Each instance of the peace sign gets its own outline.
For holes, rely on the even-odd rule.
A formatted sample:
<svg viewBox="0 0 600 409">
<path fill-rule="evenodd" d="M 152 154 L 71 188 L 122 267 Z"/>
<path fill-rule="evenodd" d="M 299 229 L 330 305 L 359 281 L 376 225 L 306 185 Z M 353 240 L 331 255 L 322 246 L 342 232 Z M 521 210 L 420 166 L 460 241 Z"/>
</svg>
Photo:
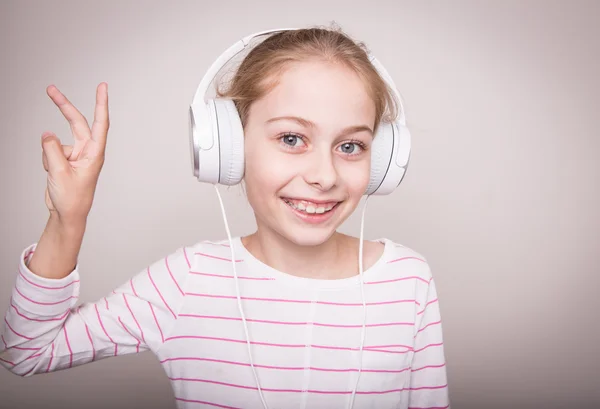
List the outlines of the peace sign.
<svg viewBox="0 0 600 409">
<path fill-rule="evenodd" d="M 91 208 L 100 172 L 104 163 L 106 142 L 109 125 L 109 120 L 107 83 L 99 83 L 96 92 L 96 102 L 94 114 L 94 119 L 91 129 L 86 119 L 74 105 L 53 84 L 46 89 L 48 95 L 57 106 L 68 122 L 74 139 L 74 145 L 62 145 L 58 137 L 53 132 L 46 132 L 42 133 L 43 164 L 47 173 L 46 204 L 51 213 L 59 217 L 61 221 L 84 223 Z"/>
</svg>

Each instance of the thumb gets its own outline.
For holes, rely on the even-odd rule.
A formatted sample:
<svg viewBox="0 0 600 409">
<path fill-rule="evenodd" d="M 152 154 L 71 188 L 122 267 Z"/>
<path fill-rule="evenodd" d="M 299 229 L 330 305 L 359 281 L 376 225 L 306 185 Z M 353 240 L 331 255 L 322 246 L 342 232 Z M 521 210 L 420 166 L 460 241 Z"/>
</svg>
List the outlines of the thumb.
<svg viewBox="0 0 600 409">
<path fill-rule="evenodd" d="M 48 171 L 52 173 L 57 172 L 64 172 L 70 167 L 69 163 L 63 152 L 63 148 L 60 141 L 57 136 L 52 133 L 46 132 L 42 135 L 42 147 L 47 163 Z"/>
</svg>

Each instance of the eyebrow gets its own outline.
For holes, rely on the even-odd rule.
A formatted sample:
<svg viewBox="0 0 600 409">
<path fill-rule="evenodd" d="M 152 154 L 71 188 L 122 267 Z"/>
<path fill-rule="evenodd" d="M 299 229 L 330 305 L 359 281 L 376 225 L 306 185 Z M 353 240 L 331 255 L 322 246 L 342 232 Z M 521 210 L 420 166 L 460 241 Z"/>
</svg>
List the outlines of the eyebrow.
<svg viewBox="0 0 600 409">
<path fill-rule="evenodd" d="M 307 119 L 301 117 L 293 116 L 280 116 L 269 119 L 265 123 L 270 123 L 275 122 L 281 120 L 287 120 L 295 122 L 305 127 L 310 128 L 316 128 L 316 125 L 311 121 Z M 342 135 L 366 131 L 373 135 L 373 131 L 370 126 L 364 125 L 355 125 L 344 128 L 341 132 Z"/>
</svg>

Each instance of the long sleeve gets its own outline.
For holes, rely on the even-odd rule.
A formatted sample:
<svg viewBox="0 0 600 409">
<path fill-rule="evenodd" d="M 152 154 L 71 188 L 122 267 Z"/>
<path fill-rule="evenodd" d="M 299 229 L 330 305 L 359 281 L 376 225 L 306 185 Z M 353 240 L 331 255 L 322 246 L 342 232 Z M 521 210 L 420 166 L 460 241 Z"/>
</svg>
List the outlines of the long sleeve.
<svg viewBox="0 0 600 409">
<path fill-rule="evenodd" d="M 409 397 L 409 409 L 441 409 L 450 407 L 442 329 L 440 310 L 435 283 L 430 276 L 425 295 L 420 301 L 420 305 L 415 324 L 415 341 Z"/>
<path fill-rule="evenodd" d="M 145 269 L 117 288 L 110 294 L 92 303 L 86 303 L 76 306 L 79 297 L 80 281 L 78 267 L 65 278 L 54 280 L 37 276 L 28 269 L 27 262 L 35 250 L 35 244 L 24 250 L 20 261 L 15 284 L 0 330 L 0 363 L 16 375 L 25 376 L 64 369 L 109 357 L 160 348 L 177 319 L 178 311 L 184 300 L 184 288 L 190 269 L 190 250 L 183 247 Z"/>
</svg>

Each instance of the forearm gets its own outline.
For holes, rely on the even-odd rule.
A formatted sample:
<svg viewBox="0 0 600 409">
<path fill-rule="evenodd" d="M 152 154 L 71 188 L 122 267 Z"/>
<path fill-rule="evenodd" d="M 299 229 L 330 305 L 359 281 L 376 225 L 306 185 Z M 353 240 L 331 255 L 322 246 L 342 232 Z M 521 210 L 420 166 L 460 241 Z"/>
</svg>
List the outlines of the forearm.
<svg viewBox="0 0 600 409">
<path fill-rule="evenodd" d="M 71 273 L 77 264 L 78 257 L 85 231 L 86 224 L 86 220 L 66 222 L 60 220 L 52 214 L 49 219 L 42 235 L 28 264 L 29 269 L 35 274 L 45 278 L 54 279 L 64 278 Z"/>
</svg>

